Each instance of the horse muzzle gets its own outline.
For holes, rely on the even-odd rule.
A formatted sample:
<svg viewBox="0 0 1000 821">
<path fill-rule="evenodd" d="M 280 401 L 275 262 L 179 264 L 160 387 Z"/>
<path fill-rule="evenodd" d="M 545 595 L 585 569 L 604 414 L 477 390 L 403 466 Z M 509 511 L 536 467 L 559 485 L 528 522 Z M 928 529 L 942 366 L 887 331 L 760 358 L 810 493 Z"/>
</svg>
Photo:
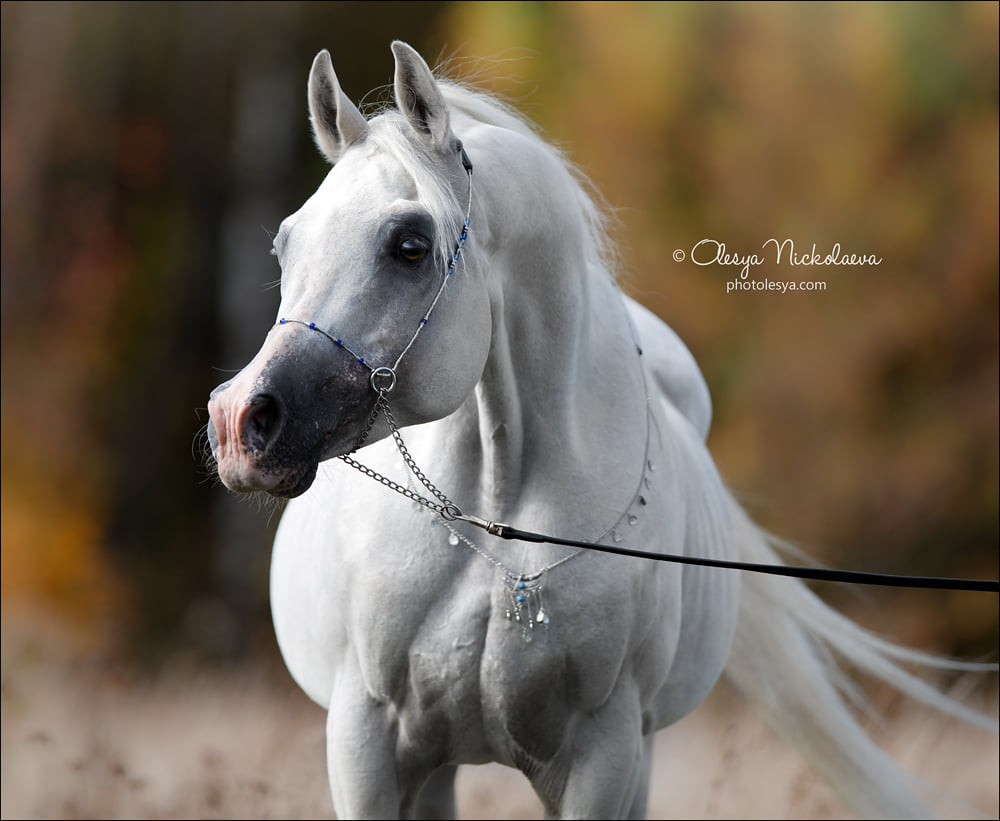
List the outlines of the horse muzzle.
<svg viewBox="0 0 1000 821">
<path fill-rule="evenodd" d="M 213 390 L 208 406 L 211 421 L 207 433 L 219 476 L 228 489 L 241 493 L 262 491 L 288 499 L 305 493 L 315 479 L 319 462 L 355 449 L 374 401 L 367 370 L 347 357 L 338 357 L 336 349 L 324 350 L 313 335 L 292 332 L 270 336 L 259 354 L 240 374 Z"/>
</svg>

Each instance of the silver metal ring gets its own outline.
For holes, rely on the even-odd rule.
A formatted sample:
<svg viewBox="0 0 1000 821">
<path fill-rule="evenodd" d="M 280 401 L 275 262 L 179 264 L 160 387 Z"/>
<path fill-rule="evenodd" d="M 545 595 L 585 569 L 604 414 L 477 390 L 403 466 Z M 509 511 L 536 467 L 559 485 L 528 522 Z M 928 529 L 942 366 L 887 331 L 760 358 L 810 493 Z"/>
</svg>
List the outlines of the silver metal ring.
<svg viewBox="0 0 1000 821">
<path fill-rule="evenodd" d="M 373 389 L 379 393 L 387 393 L 392 391 L 396 383 L 396 372 L 391 368 L 384 365 L 373 370 L 370 377 L 370 382 Z"/>
<path fill-rule="evenodd" d="M 440 509 L 439 514 L 443 520 L 450 522 L 454 521 L 463 515 L 461 510 L 454 503 L 446 503 Z"/>
</svg>

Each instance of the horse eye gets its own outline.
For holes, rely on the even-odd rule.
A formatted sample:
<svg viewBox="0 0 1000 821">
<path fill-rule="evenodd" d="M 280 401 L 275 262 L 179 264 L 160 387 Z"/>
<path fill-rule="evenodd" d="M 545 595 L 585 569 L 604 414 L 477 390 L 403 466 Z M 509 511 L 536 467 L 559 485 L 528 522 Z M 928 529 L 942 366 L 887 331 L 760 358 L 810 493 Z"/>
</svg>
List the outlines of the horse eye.
<svg viewBox="0 0 1000 821">
<path fill-rule="evenodd" d="M 401 258 L 409 262 L 418 262 L 423 259 L 429 249 L 426 243 L 416 238 L 409 238 L 402 241 L 398 247 L 398 253 Z"/>
</svg>

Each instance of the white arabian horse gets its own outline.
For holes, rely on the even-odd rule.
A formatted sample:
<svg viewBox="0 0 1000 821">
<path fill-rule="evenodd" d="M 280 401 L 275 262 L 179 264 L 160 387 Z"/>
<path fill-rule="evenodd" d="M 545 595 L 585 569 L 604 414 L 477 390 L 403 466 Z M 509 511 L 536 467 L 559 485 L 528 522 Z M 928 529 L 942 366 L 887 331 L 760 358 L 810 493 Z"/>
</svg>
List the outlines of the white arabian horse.
<svg viewBox="0 0 1000 821">
<path fill-rule="evenodd" d="M 832 655 L 940 708 L 964 711 L 897 667 L 894 660 L 929 660 L 877 639 L 826 607 L 800 582 L 495 538 L 477 526 L 479 516 L 569 538 L 717 559 L 776 560 L 767 540 L 727 492 L 704 444 L 711 414 L 708 390 L 690 352 L 667 326 L 618 290 L 605 219 L 570 164 L 518 117 L 486 95 L 437 79 L 415 50 L 396 42 L 395 105 L 368 121 L 341 91 L 326 50 L 313 63 L 308 90 L 315 139 L 334 167 L 313 196 L 281 225 L 273 244 L 282 272 L 279 317 L 251 364 L 212 393 L 210 437 L 221 480 L 235 492 L 261 491 L 289 499 L 274 544 L 270 591 L 277 639 L 291 675 L 327 712 L 328 771 L 335 811 L 342 818 L 454 817 L 454 775 L 460 763 L 501 762 L 524 772 L 551 818 L 641 818 L 645 812 L 653 735 L 695 709 L 723 673 L 765 710 L 859 814 L 896 818 L 926 813 L 907 776 L 866 737 L 837 691 L 844 682 Z"/>
</svg>

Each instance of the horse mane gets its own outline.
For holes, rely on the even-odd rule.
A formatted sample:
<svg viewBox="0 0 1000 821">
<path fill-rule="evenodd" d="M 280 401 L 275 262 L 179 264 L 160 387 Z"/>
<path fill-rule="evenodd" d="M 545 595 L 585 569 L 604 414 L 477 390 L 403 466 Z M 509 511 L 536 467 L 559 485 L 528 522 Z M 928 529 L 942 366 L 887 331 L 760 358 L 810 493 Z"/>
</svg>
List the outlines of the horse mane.
<svg viewBox="0 0 1000 821">
<path fill-rule="evenodd" d="M 438 78 L 439 88 L 450 110 L 480 123 L 508 130 L 528 139 L 541 151 L 552 157 L 570 178 L 573 201 L 566 206 L 575 206 L 585 227 L 586 246 L 583 250 L 592 268 L 600 269 L 613 279 L 620 268 L 621 258 L 610 231 L 618 222 L 609 205 L 584 172 L 565 156 L 563 151 L 542 136 L 536 126 L 510 105 L 490 93 L 453 79 Z M 393 156 L 412 174 L 420 202 L 428 209 L 437 230 L 439 246 L 435 251 L 443 262 L 452 256 L 458 226 L 465 214 L 465 203 L 458 198 L 444 179 L 430 172 L 433 166 L 422 143 L 412 139 L 412 129 L 404 116 L 389 104 L 376 106 L 372 120 L 368 139 Z"/>
<path fill-rule="evenodd" d="M 621 258 L 610 231 L 619 223 L 609 204 L 585 172 L 569 159 L 561 149 L 543 136 L 538 127 L 512 106 L 488 92 L 450 78 L 438 78 L 439 87 L 450 109 L 461 113 L 477 122 L 509 130 L 529 139 L 541 150 L 556 160 L 571 179 L 575 205 L 587 229 L 584 233 L 588 240 L 588 246 L 584 250 L 591 265 L 602 269 L 614 279 L 620 268 Z"/>
</svg>

